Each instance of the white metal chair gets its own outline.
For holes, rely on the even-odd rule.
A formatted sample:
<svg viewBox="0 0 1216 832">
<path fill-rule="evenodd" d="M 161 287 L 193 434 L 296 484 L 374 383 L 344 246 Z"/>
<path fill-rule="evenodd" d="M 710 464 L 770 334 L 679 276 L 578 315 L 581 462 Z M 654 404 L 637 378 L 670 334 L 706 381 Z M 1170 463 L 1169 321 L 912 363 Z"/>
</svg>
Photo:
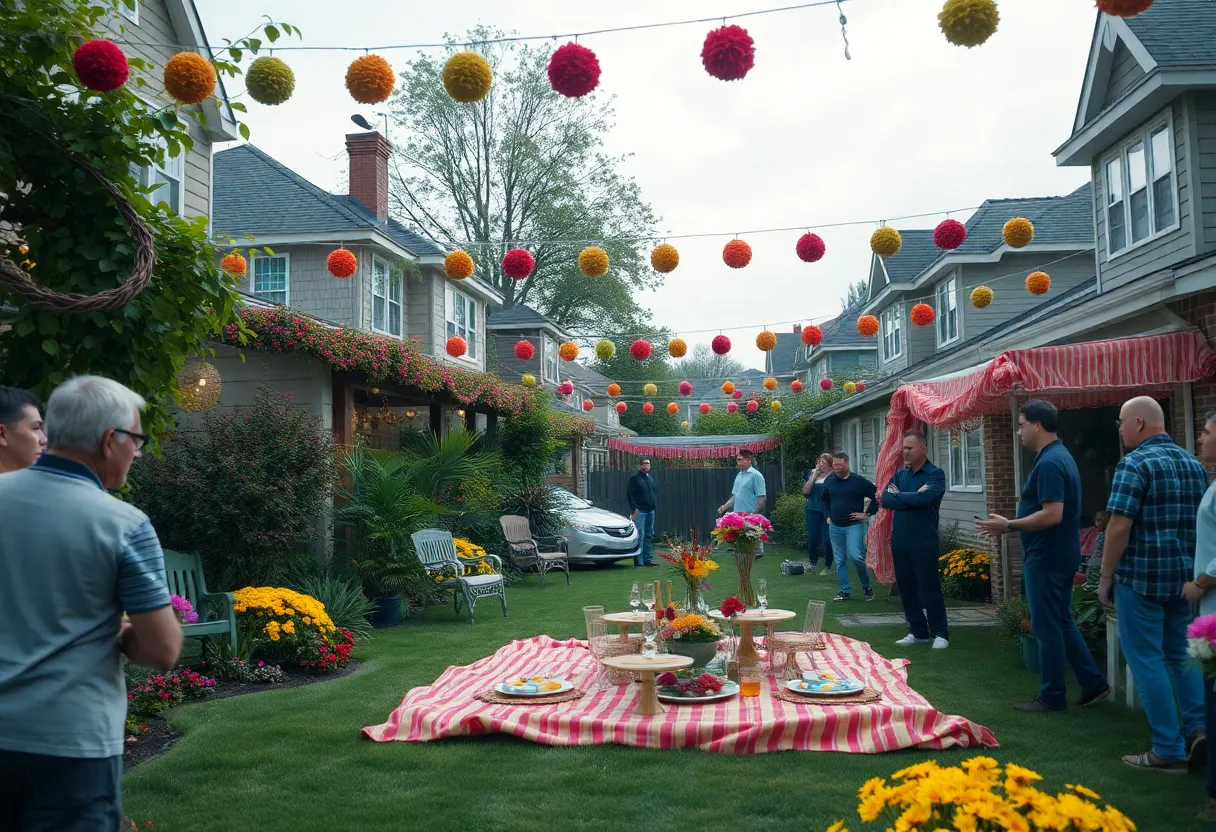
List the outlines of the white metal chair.
<svg viewBox="0 0 1216 832">
<path fill-rule="evenodd" d="M 501 559 L 494 555 L 486 555 L 484 559 L 496 568 L 496 574 L 480 575 L 466 575 L 464 563 L 458 558 L 452 535 L 448 530 L 426 529 L 411 534 L 416 555 L 429 575 L 448 569 L 454 569 L 456 578 L 453 588 L 453 603 L 455 612 L 459 614 L 462 595 L 467 604 L 470 616 L 470 623 L 474 623 L 474 608 L 479 597 L 500 596 L 504 618 L 507 614 L 507 609 Z"/>
<path fill-rule="evenodd" d="M 822 645 L 822 625 L 826 606 L 824 601 L 811 599 L 808 603 L 802 631 L 786 631 L 773 633 L 766 639 L 771 668 L 776 653 L 781 653 L 784 657 L 784 676 L 788 678 L 796 678 L 800 675 L 796 658 L 796 653 L 820 649 Z"/>
<path fill-rule="evenodd" d="M 568 554 L 563 540 L 562 548 L 543 550 L 532 536 L 528 518 L 523 516 L 508 515 L 500 517 L 500 524 L 508 546 L 508 558 L 512 565 L 519 569 L 536 568 L 540 578 L 540 586 L 543 587 L 545 574 L 549 571 L 556 569 L 565 571 L 567 585 L 570 581 Z"/>
</svg>

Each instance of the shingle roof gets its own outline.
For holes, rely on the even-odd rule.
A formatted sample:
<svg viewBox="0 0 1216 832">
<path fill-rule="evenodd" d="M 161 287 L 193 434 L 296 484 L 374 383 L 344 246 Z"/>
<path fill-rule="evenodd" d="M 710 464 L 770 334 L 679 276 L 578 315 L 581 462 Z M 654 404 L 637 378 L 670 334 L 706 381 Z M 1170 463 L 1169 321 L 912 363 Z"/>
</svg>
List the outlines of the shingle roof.
<svg viewBox="0 0 1216 832">
<path fill-rule="evenodd" d="M 347 195 L 333 195 L 313 184 L 254 146 L 247 144 L 214 154 L 214 192 L 213 225 L 218 232 L 233 235 L 268 235 L 378 230 L 416 256 L 441 255 L 443 250 L 392 219 L 382 223 L 361 203 Z"/>
<path fill-rule="evenodd" d="M 536 310 L 529 306 L 521 304 L 499 310 L 491 314 L 487 319 L 487 326 L 493 326 L 529 328 L 549 327 L 559 331 L 563 331 L 559 325 Z"/>
<path fill-rule="evenodd" d="M 857 330 L 857 322 L 865 305 L 864 301 L 855 305 L 833 320 L 822 326 L 824 334 L 823 344 L 834 347 L 855 347 L 859 349 L 876 349 L 876 339 L 863 337 Z"/>
<path fill-rule="evenodd" d="M 776 333 L 777 343 L 774 349 L 770 352 L 766 365 L 770 367 L 770 371 L 774 374 L 788 374 L 793 372 L 798 354 L 802 345 L 800 333 Z"/>
<path fill-rule="evenodd" d="M 910 230 L 901 230 L 902 244 L 899 253 L 892 257 L 882 259 L 889 279 L 894 283 L 907 282 L 912 280 L 937 258 L 940 252 L 933 243 L 933 229 L 914 229 Z"/>
<path fill-rule="evenodd" d="M 1128 27 L 1160 66 L 1206 64 L 1216 64 L 1216 0 L 1161 0 L 1139 15 L 1126 20 Z"/>
<path fill-rule="evenodd" d="M 1035 227 L 1034 244 L 1074 244 L 1091 248 L 1094 244 L 1092 185 L 1088 182 L 1064 196 L 986 200 L 966 223 L 967 239 L 955 252 L 961 254 L 985 254 L 994 252 L 1003 245 L 1002 230 L 1008 220 L 1018 216 L 1029 220 Z"/>
</svg>

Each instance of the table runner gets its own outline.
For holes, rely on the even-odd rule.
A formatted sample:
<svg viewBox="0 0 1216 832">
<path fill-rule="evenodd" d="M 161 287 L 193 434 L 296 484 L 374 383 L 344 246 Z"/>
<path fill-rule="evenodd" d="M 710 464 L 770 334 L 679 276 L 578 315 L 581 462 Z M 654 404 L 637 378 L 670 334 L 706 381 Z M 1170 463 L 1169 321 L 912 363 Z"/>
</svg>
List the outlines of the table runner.
<svg viewBox="0 0 1216 832">
<path fill-rule="evenodd" d="M 597 690 L 594 686 L 596 664 L 582 639 L 558 640 L 546 635 L 512 642 L 471 665 L 449 667 L 434 684 L 410 690 L 384 724 L 362 728 L 362 734 L 372 740 L 417 742 L 497 732 L 548 745 L 586 745 L 610 743 L 664 749 L 692 747 L 711 752 L 744 754 L 791 750 L 878 753 L 908 748 L 997 747 L 992 731 L 964 718 L 940 713 L 906 683 L 907 659 L 886 660 L 864 642 L 826 633 L 827 650 L 798 655 L 802 666 L 854 677 L 883 693 L 880 703 L 839 707 L 787 703 L 771 695 L 776 679 L 766 676 L 760 697 L 696 705 L 668 705 L 667 713 L 643 718 L 632 713 L 641 693 L 638 685 L 628 684 Z M 508 677 L 536 673 L 568 678 L 587 692 L 581 699 L 545 707 L 488 704 L 475 698 L 476 694 Z"/>
</svg>

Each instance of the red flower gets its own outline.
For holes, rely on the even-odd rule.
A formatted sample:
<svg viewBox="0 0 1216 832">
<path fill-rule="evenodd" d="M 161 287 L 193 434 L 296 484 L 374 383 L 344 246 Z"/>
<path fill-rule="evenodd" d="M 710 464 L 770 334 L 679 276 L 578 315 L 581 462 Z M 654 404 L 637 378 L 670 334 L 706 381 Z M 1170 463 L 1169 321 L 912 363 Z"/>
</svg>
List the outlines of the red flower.
<svg viewBox="0 0 1216 832">
<path fill-rule="evenodd" d="M 668 621 L 674 621 L 677 617 L 677 613 L 676 609 L 674 605 L 670 605 L 666 607 L 665 616 Z"/>
<path fill-rule="evenodd" d="M 745 606 L 740 600 L 733 596 L 729 596 L 720 604 L 720 612 L 725 616 L 729 618 L 740 612 L 744 611 Z"/>
<path fill-rule="evenodd" d="M 761 533 L 760 537 L 761 541 L 768 541 L 770 536 L 766 533 Z"/>
</svg>

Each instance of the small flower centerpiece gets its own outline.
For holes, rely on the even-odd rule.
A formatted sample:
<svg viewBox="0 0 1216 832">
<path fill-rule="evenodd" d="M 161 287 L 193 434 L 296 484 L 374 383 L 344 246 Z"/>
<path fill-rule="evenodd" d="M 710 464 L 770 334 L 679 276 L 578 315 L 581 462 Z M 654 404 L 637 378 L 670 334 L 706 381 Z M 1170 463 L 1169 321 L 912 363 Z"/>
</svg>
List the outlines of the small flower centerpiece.
<svg viewBox="0 0 1216 832">
<path fill-rule="evenodd" d="M 713 661 L 717 653 L 721 632 L 717 625 L 706 616 L 690 613 L 678 616 L 668 621 L 662 629 L 661 634 L 670 652 L 692 658 L 696 666 L 704 667 Z"/>
<path fill-rule="evenodd" d="M 677 697 L 697 698 L 721 692 L 724 685 L 723 680 L 713 674 L 706 672 L 698 674 L 694 672 L 682 671 L 678 674 L 669 672 L 663 673 L 656 678 L 656 684 L 665 695 Z"/>
<path fill-rule="evenodd" d="M 678 540 L 671 541 L 671 553 L 659 553 L 659 557 L 671 564 L 673 569 L 686 583 L 686 596 L 682 608 L 693 613 L 705 614 L 709 611 L 702 593 L 709 590 L 708 575 L 719 568 L 717 563 L 708 557 L 712 547 L 700 545 L 695 536 L 692 542 L 684 543 Z"/>
<path fill-rule="evenodd" d="M 758 600 L 751 582 L 751 571 L 754 564 L 756 554 L 762 542 L 767 541 L 772 528 L 770 521 L 762 515 L 748 513 L 732 512 L 720 517 L 713 531 L 714 540 L 729 546 L 734 552 L 739 579 L 739 597 L 749 607 L 758 606 Z"/>
<path fill-rule="evenodd" d="M 177 595 L 171 595 L 171 604 L 180 623 L 186 624 L 197 623 L 198 617 L 196 610 L 188 599 Z"/>
<path fill-rule="evenodd" d="M 1216 614 L 1212 614 L 1195 618 L 1188 627 L 1187 631 L 1188 641 L 1188 655 L 1196 661 L 1205 676 L 1216 676 Z"/>
</svg>

